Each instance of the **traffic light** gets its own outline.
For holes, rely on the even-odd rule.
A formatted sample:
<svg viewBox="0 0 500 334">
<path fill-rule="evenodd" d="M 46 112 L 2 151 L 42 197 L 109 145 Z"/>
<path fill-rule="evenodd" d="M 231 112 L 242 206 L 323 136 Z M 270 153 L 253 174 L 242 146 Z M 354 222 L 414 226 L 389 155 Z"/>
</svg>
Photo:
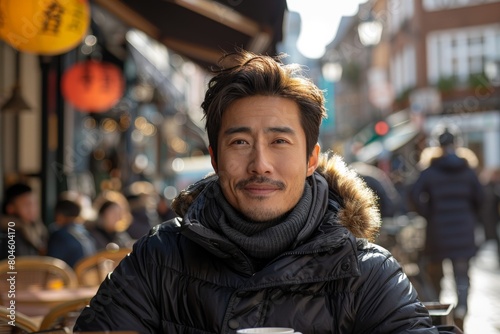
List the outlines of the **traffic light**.
<svg viewBox="0 0 500 334">
<path fill-rule="evenodd" d="M 378 121 L 374 126 L 374 131 L 376 135 L 380 136 L 384 136 L 389 132 L 390 128 L 389 124 L 387 122 L 383 121 Z"/>
</svg>

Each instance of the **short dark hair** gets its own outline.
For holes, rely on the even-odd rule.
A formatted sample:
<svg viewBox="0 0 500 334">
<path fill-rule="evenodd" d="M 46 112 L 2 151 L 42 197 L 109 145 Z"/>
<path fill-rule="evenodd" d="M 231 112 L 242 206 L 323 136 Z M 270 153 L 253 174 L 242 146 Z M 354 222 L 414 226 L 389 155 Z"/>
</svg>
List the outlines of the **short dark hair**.
<svg viewBox="0 0 500 334">
<path fill-rule="evenodd" d="M 24 183 L 15 183 L 5 189 L 3 200 L 2 208 L 2 212 L 3 214 L 7 214 L 7 206 L 13 202 L 16 198 L 23 195 L 27 193 L 31 193 L 32 192 L 32 188 L 28 185 Z"/>
<path fill-rule="evenodd" d="M 301 124 L 306 135 L 307 157 L 311 155 L 314 147 L 318 141 L 320 124 L 326 114 L 324 94 L 313 82 L 302 74 L 302 67 L 297 64 L 283 64 L 281 60 L 285 55 L 274 57 L 253 54 L 247 51 L 240 50 L 236 52 L 228 54 L 222 57 L 219 62 L 220 70 L 214 70 L 215 76 L 210 80 L 202 107 L 206 121 L 206 130 L 208 135 L 209 143 L 212 148 L 215 160 L 217 157 L 218 137 L 222 116 L 225 111 L 234 101 L 245 97 L 261 95 L 281 97 L 293 100 L 299 106 Z"/>
<path fill-rule="evenodd" d="M 446 128 L 442 134 L 440 134 L 438 139 L 439 141 L 440 146 L 449 146 L 454 144 L 455 140 L 455 139 L 454 135 L 450 132 L 448 128 Z"/>
<path fill-rule="evenodd" d="M 60 199 L 56 204 L 54 211 L 56 216 L 61 215 L 65 217 L 75 218 L 79 216 L 81 211 L 81 206 L 77 203 L 71 200 L 65 199 Z"/>
<path fill-rule="evenodd" d="M 98 213 L 99 216 L 102 216 L 108 209 L 109 208 L 113 206 L 118 206 L 120 205 L 116 202 L 107 200 L 103 202 L 99 208 Z"/>
</svg>

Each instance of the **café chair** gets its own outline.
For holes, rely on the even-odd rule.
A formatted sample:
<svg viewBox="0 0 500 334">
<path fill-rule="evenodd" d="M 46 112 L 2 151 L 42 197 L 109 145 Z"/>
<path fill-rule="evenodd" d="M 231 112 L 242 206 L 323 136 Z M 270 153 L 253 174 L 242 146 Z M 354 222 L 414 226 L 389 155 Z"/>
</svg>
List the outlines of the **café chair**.
<svg viewBox="0 0 500 334">
<path fill-rule="evenodd" d="M 72 330 L 70 328 L 66 327 L 63 328 L 46 330 L 42 330 L 35 332 L 30 333 L 32 334 L 72 334 Z"/>
<path fill-rule="evenodd" d="M 0 261 L 0 291 L 3 291 L 0 295 L 0 304 L 6 304 L 8 292 L 11 286 L 11 281 L 13 279 L 15 284 L 12 285 L 18 291 L 32 289 L 40 290 L 49 289 L 57 289 L 65 287 L 71 288 L 78 287 L 78 279 L 73 269 L 66 263 L 59 259 L 47 256 L 19 256 L 15 258 L 15 263 L 9 264 L 7 259 Z"/>
<path fill-rule="evenodd" d="M 110 272 L 112 272 L 122 259 L 132 251 L 128 248 L 123 248 L 116 250 L 103 250 L 82 259 L 74 265 L 74 269 L 80 286 L 85 287 L 95 286 L 100 284 Z"/>
<path fill-rule="evenodd" d="M 73 328 L 76 321 L 81 312 L 89 303 L 91 298 L 80 298 L 73 301 L 66 302 L 62 304 L 56 306 L 51 309 L 44 317 L 40 325 L 40 331 L 57 330 L 68 328 Z"/>
<path fill-rule="evenodd" d="M 453 311 L 454 305 L 452 304 L 445 304 L 438 302 L 423 302 L 423 306 L 424 305 L 428 311 L 434 325 L 454 325 L 453 315 Z"/>
<path fill-rule="evenodd" d="M 16 310 L 15 313 L 15 327 L 8 323 L 13 320 L 10 318 L 11 312 L 6 305 L 0 305 L 0 334 L 9 334 L 13 333 L 20 334 L 31 333 L 38 330 L 38 326 L 27 316 L 23 314 Z"/>
</svg>

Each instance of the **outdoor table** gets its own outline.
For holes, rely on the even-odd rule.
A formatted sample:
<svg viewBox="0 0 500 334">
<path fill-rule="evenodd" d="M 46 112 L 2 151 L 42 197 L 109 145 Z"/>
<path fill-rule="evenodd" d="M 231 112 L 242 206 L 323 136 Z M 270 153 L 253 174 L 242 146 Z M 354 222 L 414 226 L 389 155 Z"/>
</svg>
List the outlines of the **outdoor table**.
<svg viewBox="0 0 500 334">
<path fill-rule="evenodd" d="M 16 292 L 15 300 L 16 310 L 31 317 L 45 316 L 51 308 L 62 303 L 82 298 L 91 298 L 97 293 L 98 285 L 93 287 L 65 288 L 56 289 L 24 290 Z"/>
</svg>

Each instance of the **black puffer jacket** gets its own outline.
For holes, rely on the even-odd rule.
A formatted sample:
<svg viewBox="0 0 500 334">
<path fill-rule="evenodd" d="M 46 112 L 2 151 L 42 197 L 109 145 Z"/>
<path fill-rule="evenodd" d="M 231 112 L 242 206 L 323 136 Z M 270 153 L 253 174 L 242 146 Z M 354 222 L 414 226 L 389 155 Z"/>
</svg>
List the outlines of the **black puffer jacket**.
<svg viewBox="0 0 500 334">
<path fill-rule="evenodd" d="M 432 326 L 426 310 L 417 299 L 416 293 L 394 258 L 383 249 L 355 236 L 373 237 L 379 222 L 372 194 L 339 159 L 325 160 L 319 170 L 328 180 L 332 196 L 342 199 L 342 208 L 335 215 L 328 213 L 321 220 L 321 224 L 307 242 L 277 257 L 261 270 L 253 272 L 251 262 L 235 245 L 200 224 L 189 223 L 189 216 L 182 222 L 174 220 L 156 227 L 150 235 L 138 241 L 133 251 L 104 282 L 88 308 L 83 311 L 74 330 L 103 330 L 114 329 L 133 330 L 143 333 L 234 333 L 240 328 L 263 326 L 291 327 L 303 333 L 438 333 L 437 329 Z M 203 194 L 196 191 L 183 195 L 177 210 L 181 216 L 192 201 Z"/>
<path fill-rule="evenodd" d="M 432 159 L 429 167 L 422 172 L 412 188 L 411 194 L 413 202 L 418 213 L 427 219 L 426 236 L 426 253 L 432 260 L 467 258 L 474 256 L 477 249 L 474 236 L 475 227 L 483 198 L 483 189 L 474 170 L 470 168 L 467 160 L 454 154 L 448 154 Z"/>
</svg>

